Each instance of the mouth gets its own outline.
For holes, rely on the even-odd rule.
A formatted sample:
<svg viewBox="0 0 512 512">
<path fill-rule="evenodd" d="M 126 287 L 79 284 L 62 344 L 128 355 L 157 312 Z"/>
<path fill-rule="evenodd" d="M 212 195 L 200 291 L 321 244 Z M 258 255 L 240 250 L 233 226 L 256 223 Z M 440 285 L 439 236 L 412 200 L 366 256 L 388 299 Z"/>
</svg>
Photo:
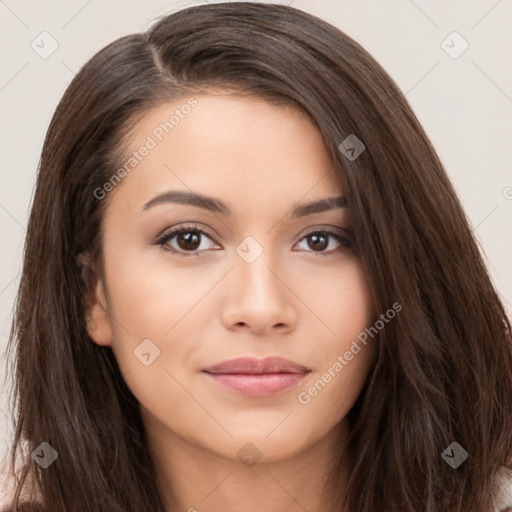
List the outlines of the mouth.
<svg viewBox="0 0 512 512">
<path fill-rule="evenodd" d="M 277 357 L 270 357 L 262 360 L 244 357 L 222 362 L 201 370 L 210 379 L 220 386 L 248 396 L 271 396 L 297 386 L 311 371 L 311 369 L 289 360 Z"/>
</svg>

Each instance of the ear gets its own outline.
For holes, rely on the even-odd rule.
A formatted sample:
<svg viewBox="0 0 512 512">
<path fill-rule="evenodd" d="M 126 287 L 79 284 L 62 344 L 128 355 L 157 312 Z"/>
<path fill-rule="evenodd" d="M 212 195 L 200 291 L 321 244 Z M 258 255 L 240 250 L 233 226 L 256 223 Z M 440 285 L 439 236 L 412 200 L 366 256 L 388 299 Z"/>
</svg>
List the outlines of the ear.
<svg viewBox="0 0 512 512">
<path fill-rule="evenodd" d="M 92 341 L 101 346 L 110 346 L 112 342 L 112 327 L 111 320 L 108 308 L 106 289 L 103 280 L 98 274 L 87 253 L 79 254 L 77 263 L 81 268 L 81 273 L 85 283 L 86 291 L 83 301 L 88 334 Z"/>
</svg>

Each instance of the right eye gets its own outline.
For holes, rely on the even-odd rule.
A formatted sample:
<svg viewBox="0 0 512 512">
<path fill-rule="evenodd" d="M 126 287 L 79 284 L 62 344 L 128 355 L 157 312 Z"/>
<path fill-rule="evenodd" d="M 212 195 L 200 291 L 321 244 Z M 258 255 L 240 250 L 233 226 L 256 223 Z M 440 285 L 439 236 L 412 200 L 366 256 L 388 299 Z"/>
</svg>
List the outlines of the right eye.
<svg viewBox="0 0 512 512">
<path fill-rule="evenodd" d="M 214 237 L 197 226 L 193 225 L 191 226 L 182 226 L 166 231 L 156 239 L 156 244 L 162 246 L 166 250 L 184 257 L 193 256 L 200 256 L 201 253 L 208 249 L 201 239 L 205 237 L 211 240 Z"/>
</svg>

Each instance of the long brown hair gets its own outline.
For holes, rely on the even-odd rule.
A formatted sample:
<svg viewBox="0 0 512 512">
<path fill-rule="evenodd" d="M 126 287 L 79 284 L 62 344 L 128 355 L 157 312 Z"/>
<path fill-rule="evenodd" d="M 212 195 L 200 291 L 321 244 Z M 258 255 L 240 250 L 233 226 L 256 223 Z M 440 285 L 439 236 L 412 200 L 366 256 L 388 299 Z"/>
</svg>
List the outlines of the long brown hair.
<svg viewBox="0 0 512 512">
<path fill-rule="evenodd" d="M 493 506 L 493 483 L 500 467 L 512 467 L 512 344 L 510 323 L 491 282 L 466 217 L 434 149 L 398 87 L 374 59 L 352 39 L 326 22 L 289 6 L 236 2 L 191 7 L 163 17 L 146 33 L 123 36 L 96 54 L 73 79 L 57 108 L 46 135 L 27 232 L 23 270 L 9 343 L 14 371 L 13 403 L 16 407 L 16 428 L 11 457 L 11 471 L 18 474 L 13 511 L 19 504 L 23 490 L 30 489 L 51 512 L 164 511 L 137 401 L 125 384 L 110 347 L 100 347 L 88 337 L 85 320 L 85 298 L 94 278 L 93 268 L 102 273 L 102 217 L 109 199 L 98 200 L 93 191 L 109 180 L 121 164 L 128 129 L 152 106 L 211 87 L 230 88 L 302 109 L 321 132 L 343 182 L 357 242 L 377 312 L 398 301 L 403 311 L 379 334 L 379 356 L 349 417 L 351 428 L 346 457 L 351 467 L 347 488 L 347 504 L 351 512 L 488 512 Z M 49 469 L 41 469 L 30 455 L 44 440 L 58 452 L 58 459 Z M 454 441 L 468 453 L 468 459 L 455 470 L 440 455 Z M 357 159 L 348 159 L 338 147 L 351 133 L 364 143 L 365 149 Z M 78 255 L 88 254 L 92 265 L 76 266 Z M 20 469 L 15 462 L 16 453 L 24 460 Z"/>
</svg>

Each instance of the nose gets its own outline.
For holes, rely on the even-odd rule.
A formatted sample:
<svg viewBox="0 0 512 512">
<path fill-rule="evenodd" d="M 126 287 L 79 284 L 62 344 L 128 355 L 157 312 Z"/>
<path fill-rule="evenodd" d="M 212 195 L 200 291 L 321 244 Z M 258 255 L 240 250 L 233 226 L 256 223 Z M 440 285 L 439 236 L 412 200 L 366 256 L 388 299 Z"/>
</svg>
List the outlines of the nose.
<svg viewBox="0 0 512 512">
<path fill-rule="evenodd" d="M 231 330 L 244 330 L 251 333 L 266 336 L 278 333 L 283 334 L 294 330 L 298 320 L 298 313 L 297 308 L 299 300 L 293 291 L 293 285 L 288 282 L 287 275 L 283 265 L 278 263 L 269 250 L 265 251 L 251 263 L 235 254 L 233 270 L 229 274 L 225 290 L 225 298 L 222 313 L 222 320 L 225 327 Z"/>
</svg>

